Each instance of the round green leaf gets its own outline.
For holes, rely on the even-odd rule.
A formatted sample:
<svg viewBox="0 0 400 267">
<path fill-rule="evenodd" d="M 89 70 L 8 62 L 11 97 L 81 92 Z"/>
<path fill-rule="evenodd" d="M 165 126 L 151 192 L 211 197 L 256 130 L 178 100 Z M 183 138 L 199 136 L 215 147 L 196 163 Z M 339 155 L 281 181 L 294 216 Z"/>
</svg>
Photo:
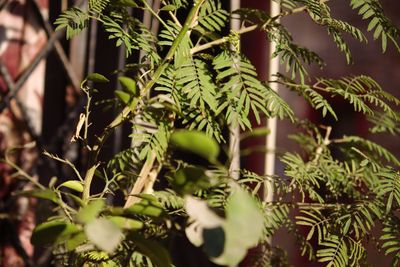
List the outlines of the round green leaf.
<svg viewBox="0 0 400 267">
<path fill-rule="evenodd" d="M 98 73 L 90 73 L 86 78 L 86 80 L 95 82 L 100 83 L 106 83 L 110 81 L 104 76 Z"/>
<path fill-rule="evenodd" d="M 174 5 L 169 4 L 164 6 L 159 10 L 164 11 L 173 11 L 177 9 L 178 8 Z"/>
<path fill-rule="evenodd" d="M 137 90 L 136 81 L 128 77 L 122 76 L 118 78 L 118 79 L 124 89 L 132 95 L 134 96 L 138 96 L 139 91 Z"/>
<path fill-rule="evenodd" d="M 69 180 L 71 181 L 67 181 L 59 185 L 59 187 L 65 187 L 78 192 L 83 192 L 83 186 L 81 182 L 76 180 Z"/>
<path fill-rule="evenodd" d="M 117 98 L 121 100 L 124 104 L 128 104 L 131 98 L 130 94 L 121 90 L 115 90 L 114 93 Z"/>
<path fill-rule="evenodd" d="M 220 151 L 218 143 L 212 138 L 203 132 L 199 131 L 184 130 L 180 130 L 173 133 L 170 140 L 172 145 L 176 148 L 183 151 L 193 153 L 212 162 L 216 162 Z"/>
</svg>

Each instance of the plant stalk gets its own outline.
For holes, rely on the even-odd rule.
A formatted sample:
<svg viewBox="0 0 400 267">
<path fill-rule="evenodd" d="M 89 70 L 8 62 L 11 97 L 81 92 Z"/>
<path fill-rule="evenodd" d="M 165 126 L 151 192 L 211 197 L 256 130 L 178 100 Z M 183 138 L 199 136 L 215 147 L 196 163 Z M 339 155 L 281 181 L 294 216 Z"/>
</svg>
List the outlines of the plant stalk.
<svg viewBox="0 0 400 267">
<path fill-rule="evenodd" d="M 82 197 L 85 202 L 89 201 L 90 195 L 90 189 L 95 171 L 98 166 L 97 161 L 101 148 L 114 129 L 124 122 L 136 108 L 139 101 L 136 101 L 132 106 L 124 108 L 120 114 L 107 126 L 100 137 L 98 137 L 90 152 L 88 167 L 84 180 L 84 189 Z M 170 48 L 166 56 L 158 67 L 149 81 L 142 90 L 140 100 L 154 85 L 168 66 L 174 55 L 182 40 L 189 31 L 190 27 L 197 18 L 198 13 L 201 6 L 206 0 L 197 0 L 193 5 L 182 28 Z"/>
</svg>

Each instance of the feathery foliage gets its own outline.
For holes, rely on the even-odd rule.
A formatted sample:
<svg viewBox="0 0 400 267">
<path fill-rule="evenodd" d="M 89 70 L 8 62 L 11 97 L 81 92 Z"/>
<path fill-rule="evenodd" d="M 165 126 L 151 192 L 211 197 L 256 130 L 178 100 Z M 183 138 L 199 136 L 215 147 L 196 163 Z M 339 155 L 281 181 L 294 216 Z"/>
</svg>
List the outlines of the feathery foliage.
<svg viewBox="0 0 400 267">
<path fill-rule="evenodd" d="M 375 239 L 379 249 L 393 258 L 392 265 L 397 267 L 400 257 L 399 227 L 400 189 L 399 160 L 396 155 L 379 144 L 364 137 L 332 134 L 336 130 L 332 125 L 317 125 L 305 120 L 299 120 L 289 104 L 269 85 L 277 83 L 295 92 L 324 117 L 329 115 L 340 123 L 341 118 L 331 100 L 338 97 L 371 122 L 373 133 L 387 132 L 395 136 L 399 133 L 400 118 L 398 108 L 400 100 L 383 90 L 373 78 L 364 75 L 343 77 L 335 79 L 309 76 L 308 67 L 312 63 L 322 68 L 326 66 L 319 54 L 296 44 L 290 32 L 278 19 L 302 12 L 326 30 L 350 64 L 352 59 L 346 37 L 366 43 L 366 38 L 361 30 L 331 14 L 329 1 L 309 0 L 274 0 L 281 5 L 281 13 L 274 17 L 261 10 L 254 9 L 224 10 L 222 0 L 164 0 L 156 11 L 146 1 L 118 0 L 90 0 L 86 9 L 72 8 L 64 11 L 56 21 L 57 29 L 65 28 L 68 39 L 88 28 L 90 20 L 97 20 L 116 47 L 124 49 L 130 62 L 137 61 L 116 72 L 123 89 L 115 91 L 115 98 L 101 102 L 116 104 L 117 116 L 95 138 L 88 138 L 92 110 L 93 84 L 110 82 L 108 78 L 100 74 L 89 74 L 80 86 L 88 102 L 80 118 L 72 142 L 79 142 L 87 155 L 87 164 L 80 169 L 67 160 L 50 153 L 44 155 L 72 169 L 75 176 L 61 182 L 53 181 L 47 186 L 40 184 L 11 161 L 7 151 L 5 161 L 17 170 L 16 175 L 27 179 L 32 185 L 33 190 L 18 192 L 22 196 L 31 196 L 50 201 L 56 205 L 55 214 L 37 226 L 32 236 L 33 244 L 53 246 L 57 261 L 62 258 L 70 266 L 146 266 L 171 267 L 176 262 L 168 251 L 179 237 L 184 236 L 212 262 L 225 266 L 238 265 L 249 249 L 258 245 L 260 254 L 249 260 L 252 266 L 290 266 L 285 251 L 267 243 L 279 232 L 286 230 L 296 240 L 300 253 L 310 261 L 318 261 L 329 267 L 368 266 L 367 244 Z M 295 124 L 297 131 L 288 137 L 299 145 L 299 149 L 279 152 L 283 174 L 265 176 L 243 169 L 231 171 L 232 155 L 227 144 L 229 140 L 228 128 L 237 127 L 250 132 L 254 126 L 251 117 L 259 124 L 269 118 L 278 118 Z M 272 81 L 261 80 L 254 65 L 240 50 L 240 35 L 259 30 L 277 48 L 272 56 L 279 57 L 284 73 L 277 73 Z M 383 53 L 389 42 L 398 48 L 399 30 L 385 15 L 378 0 L 351 0 L 350 4 L 368 23 L 368 31 L 373 31 L 373 38 L 381 40 Z M 108 162 L 98 160 L 107 138 L 121 124 L 129 124 L 133 132 L 129 136 L 132 146 L 116 153 Z M 145 11 L 158 21 L 159 29 L 149 28 L 137 18 Z M 104 188 L 96 193 L 90 188 L 94 179 L 102 179 Z M 227 29 L 231 19 L 240 20 L 240 28 L 234 31 Z M 273 192 L 273 201 L 264 199 L 261 195 Z M 255 131 L 243 134 L 243 139 L 263 131 Z M 139 61 L 136 54 L 143 56 Z"/>
</svg>

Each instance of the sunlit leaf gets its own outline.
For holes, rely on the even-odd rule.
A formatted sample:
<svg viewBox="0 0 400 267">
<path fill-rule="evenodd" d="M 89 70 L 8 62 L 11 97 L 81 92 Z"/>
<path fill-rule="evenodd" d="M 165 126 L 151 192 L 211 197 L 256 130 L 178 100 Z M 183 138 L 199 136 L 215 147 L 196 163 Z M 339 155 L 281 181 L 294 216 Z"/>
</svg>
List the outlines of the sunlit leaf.
<svg viewBox="0 0 400 267">
<path fill-rule="evenodd" d="M 83 192 L 83 184 L 79 181 L 74 180 L 70 180 L 70 181 L 63 182 L 63 183 L 58 186 L 61 187 L 65 187 L 78 192 Z"/>
<path fill-rule="evenodd" d="M 193 153 L 199 156 L 209 160 L 211 162 L 216 162 L 217 158 L 219 154 L 219 147 L 217 142 L 203 132 L 198 131 L 180 130 L 173 133 L 170 140 L 172 145 L 176 148 L 185 152 Z"/>
</svg>

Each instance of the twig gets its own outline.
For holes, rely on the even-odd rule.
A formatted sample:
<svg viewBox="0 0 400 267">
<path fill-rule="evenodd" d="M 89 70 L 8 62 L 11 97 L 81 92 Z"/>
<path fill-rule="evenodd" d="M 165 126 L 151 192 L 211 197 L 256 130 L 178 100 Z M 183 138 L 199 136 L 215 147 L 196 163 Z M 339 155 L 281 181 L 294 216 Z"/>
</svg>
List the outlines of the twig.
<svg viewBox="0 0 400 267">
<path fill-rule="evenodd" d="M 83 179 L 73 163 L 66 159 L 63 159 L 59 157 L 56 155 L 50 153 L 46 151 L 44 151 L 43 154 L 48 157 L 55 160 L 65 164 L 71 167 L 75 173 L 79 180 L 83 182 Z"/>
<path fill-rule="evenodd" d="M 181 23 L 179 21 L 173 12 L 170 11 L 168 12 L 171 17 L 175 23 L 176 24 L 180 27 L 182 27 Z"/>
<path fill-rule="evenodd" d="M 323 148 L 327 146 L 331 143 L 330 136 L 332 129 L 331 125 L 326 128 L 326 133 L 322 143 L 316 150 L 316 155 L 313 161 L 316 162 L 318 161 L 323 151 Z"/>
<path fill-rule="evenodd" d="M 150 173 L 153 168 L 154 163 L 156 158 L 155 153 L 152 153 L 152 154 L 145 162 L 133 187 L 129 194 L 124 206 L 124 208 L 127 208 L 140 201 L 140 199 L 136 195 L 141 193 L 147 182 Z"/>
</svg>

